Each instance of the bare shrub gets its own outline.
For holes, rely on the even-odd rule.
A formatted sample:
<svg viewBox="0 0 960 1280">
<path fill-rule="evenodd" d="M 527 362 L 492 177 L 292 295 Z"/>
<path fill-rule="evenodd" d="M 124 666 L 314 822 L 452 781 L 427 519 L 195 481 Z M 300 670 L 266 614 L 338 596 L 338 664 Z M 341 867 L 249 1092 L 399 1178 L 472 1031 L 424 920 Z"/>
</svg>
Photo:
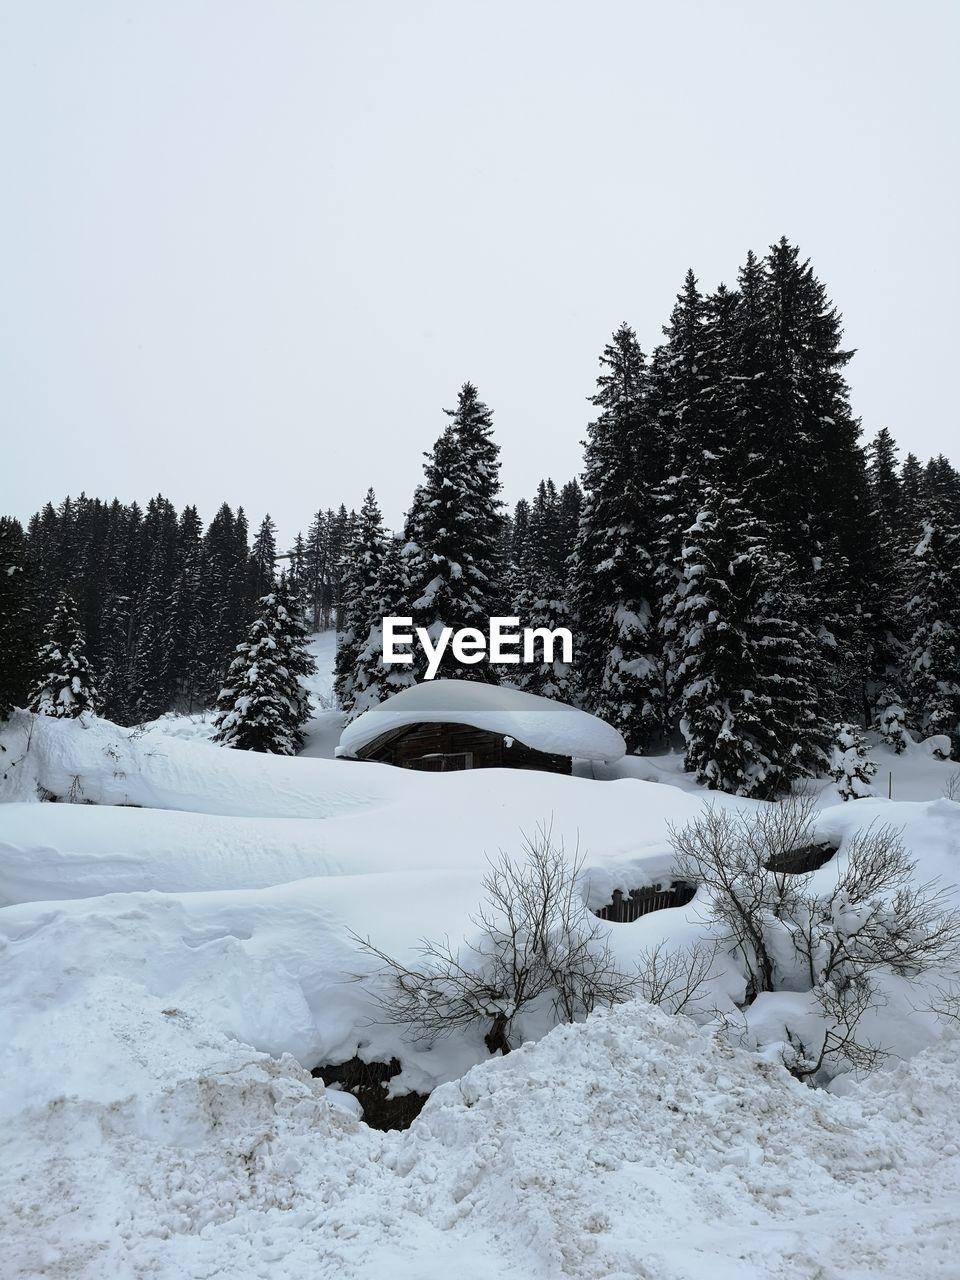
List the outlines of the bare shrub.
<svg viewBox="0 0 960 1280">
<path fill-rule="evenodd" d="M 637 994 L 650 1003 L 658 1005 L 673 1014 L 703 1012 L 701 999 L 708 984 L 715 975 L 713 968 L 718 945 L 707 946 L 701 942 L 686 950 L 669 949 L 663 942 L 654 947 L 641 952 L 638 968 Z"/>
<path fill-rule="evenodd" d="M 583 861 L 578 853 L 568 860 L 562 843 L 554 844 L 549 826 L 540 826 L 533 838 L 522 837 L 525 860 L 517 862 L 502 851 L 482 880 L 486 898 L 472 920 L 480 934 L 477 942 L 454 947 L 449 940 L 421 942 L 418 964 L 407 966 L 355 934 L 354 939 L 364 951 L 380 961 L 386 988 L 375 998 L 386 1020 L 408 1027 L 416 1035 L 431 1041 L 458 1028 L 478 1023 L 489 1026 L 484 1039 L 490 1052 L 510 1052 L 512 1027 L 519 1013 L 537 1001 L 550 1000 L 557 1020 L 570 1022 L 589 1013 L 595 1006 L 619 1003 L 637 992 L 638 976 L 620 972 L 611 954 L 603 925 L 588 911 L 576 888 Z"/>
<path fill-rule="evenodd" d="M 813 1081 L 822 1076 L 828 1079 L 841 1069 L 865 1072 L 876 1069 L 888 1054 L 886 1050 L 858 1037 L 859 1024 L 866 1013 L 883 1002 L 867 974 L 855 973 L 848 977 L 818 985 L 813 993 L 821 1012 L 823 1035 L 818 1049 L 808 1049 L 796 1034 L 787 1029 L 790 1051 L 784 1054 L 783 1062 L 796 1078 Z"/>
<path fill-rule="evenodd" d="M 911 979 L 935 968 L 954 966 L 960 958 L 960 915 L 950 907 L 945 892 L 934 883 L 916 885 L 913 880 L 916 865 L 902 845 L 898 832 L 889 826 L 871 826 L 853 837 L 848 847 L 846 862 L 829 893 L 816 895 L 801 891 L 790 918 L 790 933 L 813 986 L 882 968 Z"/>
<path fill-rule="evenodd" d="M 788 854 L 812 841 L 813 798 L 806 796 L 759 808 L 754 813 L 732 812 L 712 805 L 696 820 L 681 829 L 670 828 L 670 839 L 675 854 L 674 875 L 706 887 L 711 891 L 711 912 L 720 926 L 722 936 L 745 963 L 750 996 L 775 989 L 775 963 L 769 947 L 769 921 L 788 917 L 798 899 L 802 877 L 769 868 L 786 862 Z"/>
<path fill-rule="evenodd" d="M 790 851 L 813 843 L 810 798 L 793 799 L 749 814 L 724 812 L 713 808 L 681 831 L 672 831 L 676 874 L 709 887 L 712 915 L 719 927 L 720 943 L 742 958 L 747 974 L 747 1005 L 760 993 L 796 987 L 798 982 L 812 993 L 821 1011 L 822 1039 L 811 1048 L 788 1030 L 791 1049 L 784 1059 L 800 1078 L 822 1077 L 841 1067 L 863 1070 L 875 1066 L 885 1051 L 858 1038 L 858 1027 L 865 1014 L 881 1001 L 874 975 L 883 970 L 911 980 L 936 969 L 953 970 L 960 962 L 960 917 L 936 883 L 916 884 L 915 867 L 893 827 L 872 825 L 851 838 L 845 860 L 828 892 L 812 892 L 810 874 L 792 874 L 775 869 L 789 862 Z M 787 972 L 776 963 L 785 939 L 792 954 Z"/>
</svg>

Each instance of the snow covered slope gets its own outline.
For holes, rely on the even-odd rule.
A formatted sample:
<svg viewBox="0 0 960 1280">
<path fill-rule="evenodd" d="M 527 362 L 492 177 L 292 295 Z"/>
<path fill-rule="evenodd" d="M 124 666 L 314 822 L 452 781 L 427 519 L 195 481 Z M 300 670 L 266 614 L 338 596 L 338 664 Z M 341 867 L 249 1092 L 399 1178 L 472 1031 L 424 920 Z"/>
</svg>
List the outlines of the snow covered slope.
<svg viewBox="0 0 960 1280">
<path fill-rule="evenodd" d="M 72 724 L 16 716 L 0 736 L 0 876 L 0 1148 L 0 1272 L 5 1280 L 230 1277 L 435 1280 L 487 1278 L 493 1265 L 506 1280 L 724 1280 L 728 1277 L 842 1280 L 954 1275 L 960 1194 L 957 1038 L 891 988 L 885 1017 L 897 1019 L 896 1052 L 918 1056 L 838 1095 L 802 1087 L 778 1066 L 638 1002 L 559 1030 L 500 1061 L 487 1059 L 480 1028 L 429 1047 L 380 1022 L 366 985 L 353 979 L 372 967 L 355 935 L 409 958 L 423 936 L 471 937 L 486 858 L 541 822 L 586 856 L 584 892 L 595 906 L 621 888 L 670 877 L 669 825 L 686 823 L 706 800 L 696 789 L 633 778 L 605 781 L 493 770 L 435 776 L 346 761 L 258 757 L 152 733 L 132 735 L 98 720 Z M 960 804 L 944 799 L 902 804 L 878 799 L 822 808 L 817 831 L 841 850 L 816 876 L 832 877 L 853 832 L 874 821 L 901 827 L 922 879 L 960 880 Z M 409 1133 L 378 1134 L 355 1122 L 351 1099 L 313 1082 L 303 1068 L 358 1052 L 369 1059 L 404 1058 L 395 1089 L 437 1089 Z M 700 900 L 605 929 L 623 965 L 663 938 L 680 946 L 708 929 Z M 742 974 L 720 962 L 709 996 L 721 1008 L 742 994 Z M 754 1040 L 776 1041 L 776 1011 L 756 1003 Z M 98 803 L 39 804 L 38 791 Z M 667 761 L 644 763 L 652 776 L 670 777 Z M 713 796 L 715 803 L 750 808 L 753 802 Z M 542 1035 L 534 1017 L 520 1032 Z"/>
</svg>

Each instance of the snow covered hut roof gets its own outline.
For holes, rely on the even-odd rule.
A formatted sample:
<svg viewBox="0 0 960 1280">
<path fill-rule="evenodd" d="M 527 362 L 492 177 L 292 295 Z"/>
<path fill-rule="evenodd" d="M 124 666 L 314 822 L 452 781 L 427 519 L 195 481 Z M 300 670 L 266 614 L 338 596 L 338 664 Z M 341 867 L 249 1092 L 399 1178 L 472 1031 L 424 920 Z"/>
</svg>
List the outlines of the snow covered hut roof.
<svg viewBox="0 0 960 1280">
<path fill-rule="evenodd" d="M 350 757 L 382 735 L 408 725 L 424 723 L 456 723 L 513 738 L 536 751 L 597 761 L 616 761 L 625 754 L 625 741 L 613 727 L 584 711 L 556 701 L 511 689 L 479 682 L 441 679 L 413 685 L 364 713 L 344 729 L 336 755 Z"/>
</svg>

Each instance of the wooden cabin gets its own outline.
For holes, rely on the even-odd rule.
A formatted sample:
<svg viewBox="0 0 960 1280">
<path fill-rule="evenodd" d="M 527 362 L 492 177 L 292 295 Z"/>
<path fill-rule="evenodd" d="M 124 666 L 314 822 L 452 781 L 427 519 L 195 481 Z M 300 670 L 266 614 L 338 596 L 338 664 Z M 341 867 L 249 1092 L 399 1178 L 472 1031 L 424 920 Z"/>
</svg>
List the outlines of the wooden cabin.
<svg viewBox="0 0 960 1280">
<path fill-rule="evenodd" d="M 566 774 L 572 773 L 572 756 L 539 751 L 514 738 L 465 724 L 420 722 L 402 726 L 386 732 L 358 749 L 354 759 L 372 760 L 427 772 L 442 772 L 495 767 L 538 770 Z"/>
<path fill-rule="evenodd" d="M 571 774 L 574 759 L 610 762 L 622 757 L 626 749 L 618 731 L 582 710 L 513 689 L 477 682 L 437 680 L 408 688 L 364 713 L 344 729 L 336 755 L 340 758 L 374 761 L 422 771 L 447 772 L 481 768 L 508 768 Z"/>
</svg>

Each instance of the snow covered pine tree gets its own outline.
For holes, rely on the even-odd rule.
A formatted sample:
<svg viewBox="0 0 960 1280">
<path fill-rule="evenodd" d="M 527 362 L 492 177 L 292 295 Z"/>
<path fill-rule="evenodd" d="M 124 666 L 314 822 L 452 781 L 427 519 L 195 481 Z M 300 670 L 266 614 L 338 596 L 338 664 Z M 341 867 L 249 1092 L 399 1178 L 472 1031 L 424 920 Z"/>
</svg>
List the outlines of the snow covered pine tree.
<svg viewBox="0 0 960 1280">
<path fill-rule="evenodd" d="M 469 626 L 485 631 L 502 602 L 501 513 L 498 446 L 492 438 L 492 413 L 471 383 L 461 386 L 456 410 L 444 410 L 451 420 L 426 459 L 423 483 L 418 487 L 407 519 L 405 552 L 414 625 L 425 627 L 435 642 L 446 625 L 456 631 Z M 449 648 L 443 654 L 439 676 L 496 682 L 496 675 L 486 660 L 466 667 L 457 662 Z M 423 677 L 426 661 L 421 649 L 415 653 L 418 679 Z"/>
<path fill-rule="evenodd" d="M 238 647 L 217 702 L 215 742 L 228 747 L 271 754 L 295 755 L 303 745 L 302 728 L 309 714 L 309 698 L 300 678 L 315 671 L 315 663 L 304 647 L 305 633 L 300 619 L 299 604 L 291 595 L 285 576 L 281 577 L 275 588 L 260 600 L 260 613 L 251 625 L 247 638 Z"/>
<path fill-rule="evenodd" d="M 43 715 L 61 718 L 77 718 L 85 711 L 95 711 L 97 706 L 97 693 L 75 604 L 68 592 L 62 592 L 46 631 L 44 641 L 37 658 L 38 677 L 28 709 Z"/>
<path fill-rule="evenodd" d="M 342 625 L 337 635 L 335 690 L 339 705 L 351 718 L 358 688 L 360 658 L 372 624 L 376 600 L 376 586 L 388 541 L 374 491 L 371 487 L 367 492 L 352 539 L 345 552 L 346 567 L 341 586 L 341 603 Z"/>
<path fill-rule="evenodd" d="M 838 784 L 837 789 L 843 801 L 865 797 L 872 794 L 871 783 L 877 772 L 877 763 L 869 758 L 868 745 L 859 726 L 848 723 L 839 723 L 834 726 L 834 741 L 830 774 Z"/>
</svg>

